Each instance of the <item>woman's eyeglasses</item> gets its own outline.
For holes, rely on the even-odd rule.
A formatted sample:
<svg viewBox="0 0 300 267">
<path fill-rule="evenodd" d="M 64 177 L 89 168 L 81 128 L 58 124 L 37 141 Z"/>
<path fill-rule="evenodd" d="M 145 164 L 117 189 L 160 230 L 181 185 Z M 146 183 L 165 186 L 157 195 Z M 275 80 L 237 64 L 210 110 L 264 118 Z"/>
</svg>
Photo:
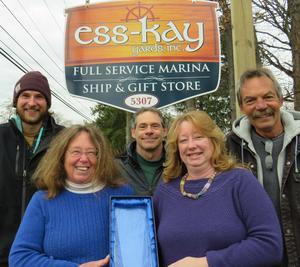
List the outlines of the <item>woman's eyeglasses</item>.
<svg viewBox="0 0 300 267">
<path fill-rule="evenodd" d="M 79 158 L 83 156 L 81 155 L 85 155 L 85 156 L 90 159 L 94 159 L 97 158 L 98 154 L 98 151 L 96 150 L 91 150 L 83 151 L 79 149 L 69 149 L 71 150 L 67 150 L 70 155 L 74 158 Z"/>
</svg>

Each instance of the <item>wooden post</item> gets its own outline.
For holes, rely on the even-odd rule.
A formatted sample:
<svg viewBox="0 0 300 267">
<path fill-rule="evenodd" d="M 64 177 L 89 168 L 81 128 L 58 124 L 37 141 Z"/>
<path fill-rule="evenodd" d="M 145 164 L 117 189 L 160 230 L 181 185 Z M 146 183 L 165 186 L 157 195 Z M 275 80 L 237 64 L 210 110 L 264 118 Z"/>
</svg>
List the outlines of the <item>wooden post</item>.
<svg viewBox="0 0 300 267">
<path fill-rule="evenodd" d="M 191 98 L 193 99 L 186 100 L 185 103 L 188 111 L 189 110 L 195 109 L 196 104 L 195 103 L 195 98 Z"/>
<path fill-rule="evenodd" d="M 238 89 L 238 82 L 241 75 L 246 69 L 252 68 L 256 68 L 256 55 L 255 50 L 256 48 L 255 43 L 253 22 L 252 13 L 252 0 L 232 0 L 231 3 L 232 36 L 234 65 L 235 92 L 236 93 Z M 238 103 L 235 101 L 236 118 L 240 117 L 240 111 Z"/>
<path fill-rule="evenodd" d="M 126 148 L 127 146 L 131 140 L 131 122 L 132 114 L 130 112 L 126 112 Z"/>
</svg>

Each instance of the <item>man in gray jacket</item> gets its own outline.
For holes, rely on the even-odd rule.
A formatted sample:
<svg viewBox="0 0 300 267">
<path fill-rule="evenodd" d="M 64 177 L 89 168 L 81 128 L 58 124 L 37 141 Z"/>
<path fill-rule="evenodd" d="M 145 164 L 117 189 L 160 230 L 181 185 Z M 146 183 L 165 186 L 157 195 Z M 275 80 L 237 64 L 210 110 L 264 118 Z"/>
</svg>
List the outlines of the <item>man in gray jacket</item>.
<svg viewBox="0 0 300 267">
<path fill-rule="evenodd" d="M 230 152 L 234 155 L 243 163 L 248 164 L 270 197 L 276 209 L 281 222 L 285 248 L 283 261 L 281 266 L 295 267 L 300 266 L 300 151 L 300 113 L 296 112 L 289 112 L 281 109 L 283 103 L 283 99 L 281 89 L 273 74 L 267 69 L 249 70 L 242 74 L 240 81 L 240 86 L 237 95 L 240 108 L 245 115 L 238 119 L 233 124 L 232 131 L 227 137 L 227 145 Z"/>
<path fill-rule="evenodd" d="M 163 164 L 165 157 L 164 145 L 163 141 L 166 135 L 166 129 L 163 116 L 159 110 L 154 108 L 141 108 L 134 114 L 131 129 L 131 135 L 135 140 L 129 144 L 127 151 L 118 157 L 116 161 L 120 164 L 122 174 L 133 188 L 138 195 L 152 195 L 161 177 L 163 169 Z"/>
</svg>

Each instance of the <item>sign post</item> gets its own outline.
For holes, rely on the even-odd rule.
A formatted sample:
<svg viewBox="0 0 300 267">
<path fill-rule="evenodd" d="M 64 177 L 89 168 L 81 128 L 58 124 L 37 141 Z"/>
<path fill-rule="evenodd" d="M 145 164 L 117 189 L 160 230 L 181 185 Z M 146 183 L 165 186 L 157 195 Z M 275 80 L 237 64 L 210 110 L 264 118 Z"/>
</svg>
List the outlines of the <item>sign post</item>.
<svg viewBox="0 0 300 267">
<path fill-rule="evenodd" d="M 255 46 L 252 13 L 252 0 L 233 0 L 231 4 L 232 30 L 234 66 L 235 92 L 237 92 L 238 88 L 238 84 L 239 78 L 244 71 L 250 68 L 255 68 L 256 66 Z M 236 118 L 240 116 L 240 110 L 236 101 L 235 104 Z"/>
</svg>

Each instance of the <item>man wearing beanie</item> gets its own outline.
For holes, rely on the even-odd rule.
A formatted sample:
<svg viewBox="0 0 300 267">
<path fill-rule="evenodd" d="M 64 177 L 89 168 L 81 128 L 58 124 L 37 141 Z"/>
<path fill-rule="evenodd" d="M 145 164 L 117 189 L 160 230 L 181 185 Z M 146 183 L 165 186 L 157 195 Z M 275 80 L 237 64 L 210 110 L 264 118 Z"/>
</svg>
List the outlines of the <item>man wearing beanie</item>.
<svg viewBox="0 0 300 267">
<path fill-rule="evenodd" d="M 47 78 L 37 71 L 31 71 L 22 76 L 16 83 L 13 94 L 13 105 L 16 109 L 16 114 L 6 123 L 0 125 L 0 267 L 7 267 L 9 251 L 26 206 L 35 190 L 30 178 L 42 157 L 45 153 L 51 140 L 63 127 L 56 124 L 53 118 L 48 111 L 51 106 L 51 92 Z"/>
</svg>

